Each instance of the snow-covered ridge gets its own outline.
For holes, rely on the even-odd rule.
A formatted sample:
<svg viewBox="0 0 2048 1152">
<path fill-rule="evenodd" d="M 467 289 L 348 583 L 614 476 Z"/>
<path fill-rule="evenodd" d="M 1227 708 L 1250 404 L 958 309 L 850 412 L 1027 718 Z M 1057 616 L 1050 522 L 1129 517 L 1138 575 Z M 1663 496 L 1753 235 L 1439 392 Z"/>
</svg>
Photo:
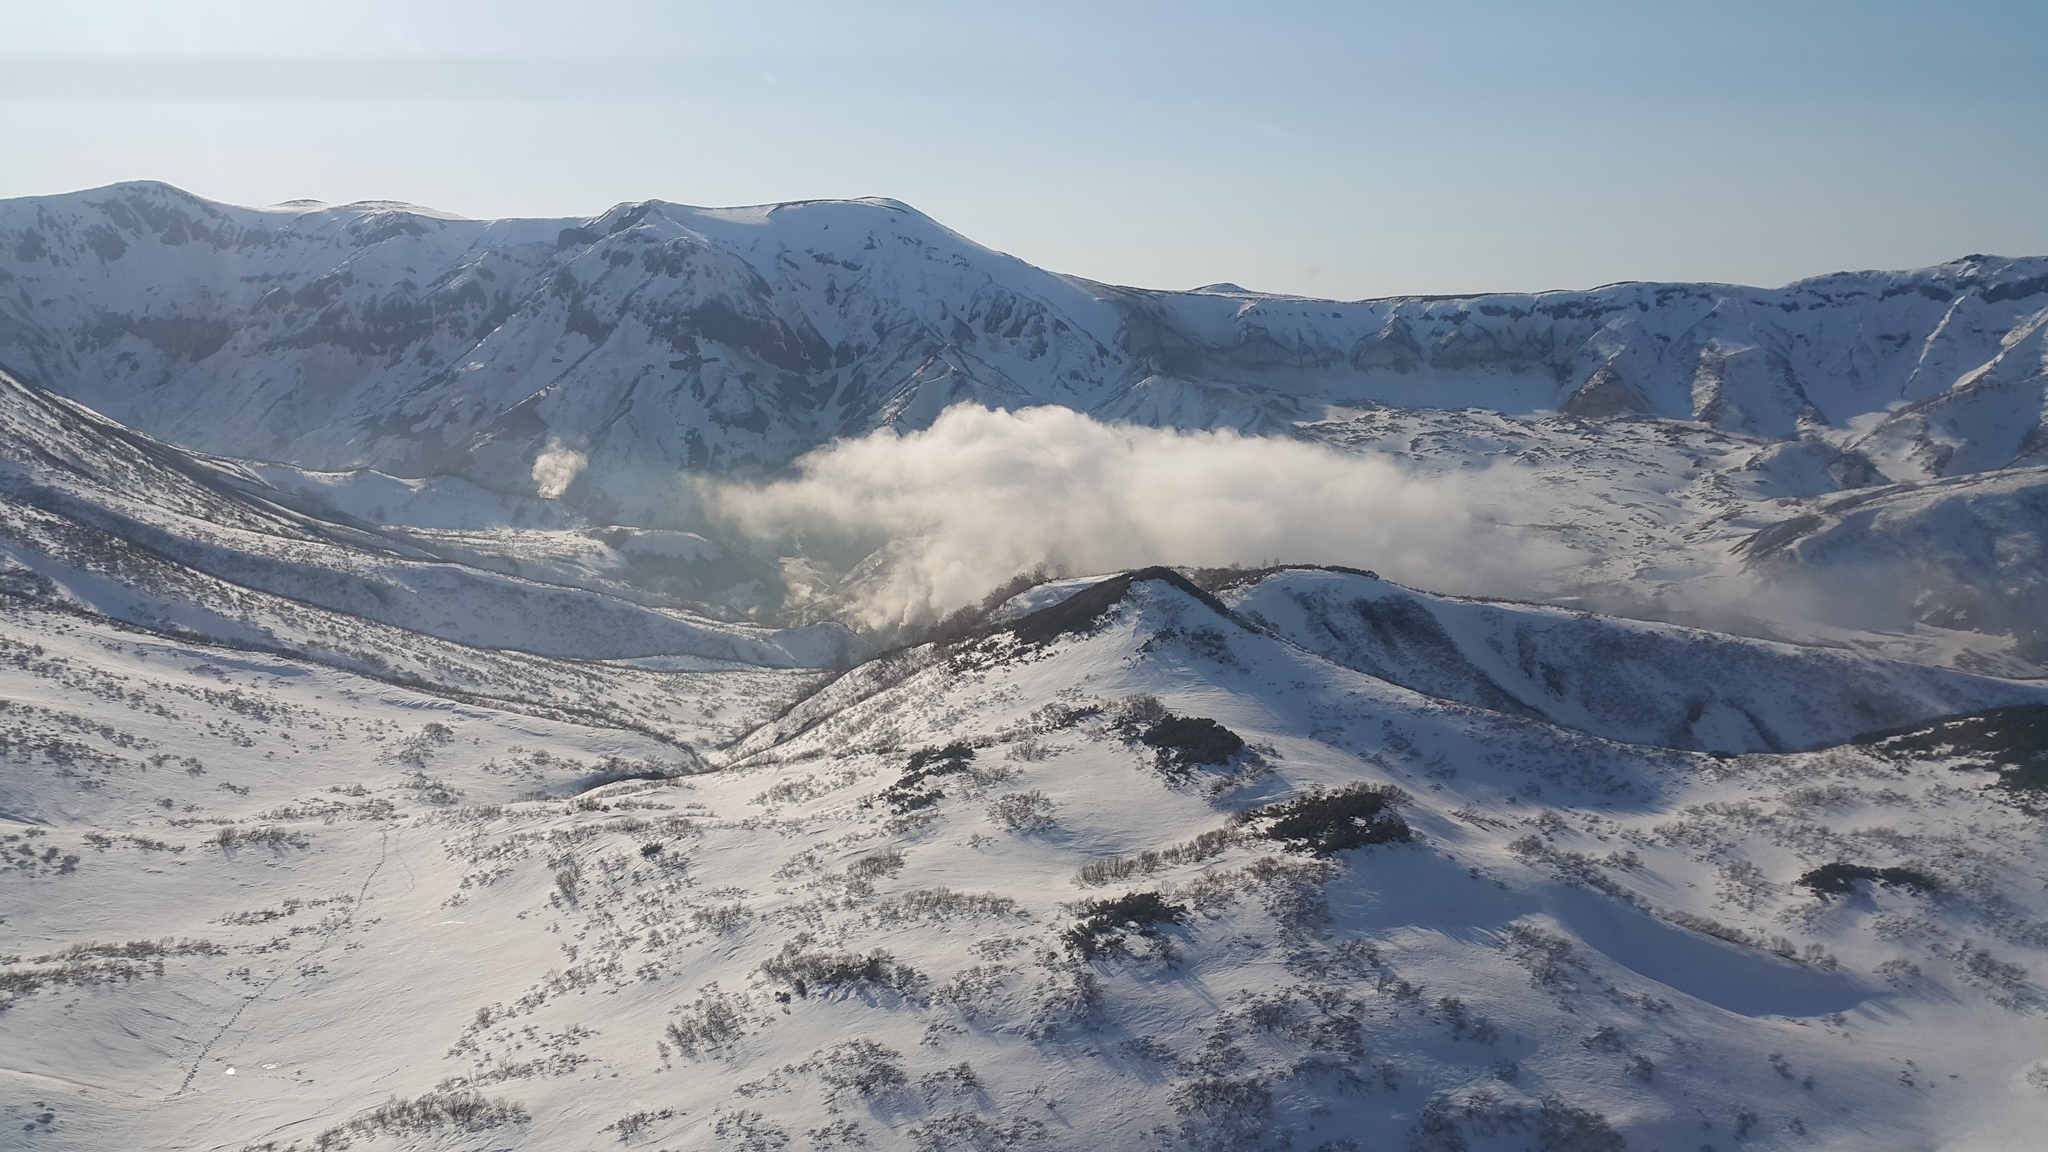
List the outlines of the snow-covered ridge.
<svg viewBox="0 0 2048 1152">
<path fill-rule="evenodd" d="M 2048 701 L 2048 688 L 1824 649 L 1780 644 L 1665 624 L 1628 621 L 1547 606 L 1462 600 L 1416 592 L 1360 572 L 1280 570 L 1221 592 L 1234 612 L 1335 663 L 1438 697 L 1623 741 L 1720 753 L 1781 752 L 1843 743 L 1861 734 L 2000 705 Z"/>
<path fill-rule="evenodd" d="M 1388 405 L 1672 417 L 1764 439 L 1820 435 L 1857 448 L 1891 479 L 1919 479 L 2034 460 L 2042 448 L 2041 316 L 2048 307 L 2048 259 L 1973 256 L 1923 271 L 1838 273 L 1771 290 L 1724 285 L 1622 284 L 1584 291 L 1342 302 L 1253 294 L 1223 284 L 1188 293 L 1140 291 L 1066 278 L 981 247 L 893 200 L 821 201 L 725 210 L 641 202 L 582 220 L 470 221 L 386 203 L 264 211 L 214 204 L 155 183 L 0 203 L 0 361 L 24 377 L 181 445 L 331 470 L 368 465 L 403 475 L 454 472 L 503 493 L 533 493 L 537 457 L 567 447 L 588 461 L 562 494 L 619 522 L 654 524 L 673 514 L 672 469 L 771 468 L 832 437 L 926 424 L 950 403 L 1061 404 L 1105 418 L 1175 426 L 1284 430 L 1333 406 Z"/>
<path fill-rule="evenodd" d="M 310 614 L 330 616 L 313 634 L 386 626 L 468 648 L 589 659 L 686 655 L 733 665 L 815 668 L 849 661 L 860 647 L 844 629 L 830 625 L 788 631 L 713 620 L 675 608 L 637 603 L 596 590 L 535 581 L 454 562 L 374 526 L 323 519 L 298 511 L 231 463 L 194 457 L 0 374 L 0 555 L 20 583 L 17 592 L 145 625 L 301 652 Z"/>
<path fill-rule="evenodd" d="M 675 681 L 692 702 L 755 721 L 726 771 L 684 775 L 672 748 L 638 734 L 457 701 L 267 654 L 234 653 L 0 599 L 8 758 L 0 783 L 1 1036 L 11 1121 L 37 1146 L 262 1149 L 493 1147 L 1241 1152 L 1344 1146 L 1602 1152 L 1680 1147 L 2007 1150 L 2048 1119 L 2039 816 L 1977 724 L 1816 751 L 1719 756 L 1628 743 L 1430 695 L 1337 663 L 1248 622 L 1256 584 L 1229 609 L 1179 577 L 1132 572 L 973 635 L 861 665 L 765 724 L 776 700 L 719 698 L 717 680 Z M 1170 717 L 1224 729 L 1242 744 L 1221 758 L 1174 762 L 1155 730 Z M 1337 594 L 1407 595 L 1361 575 L 1285 572 L 1261 582 L 1275 599 L 1339 579 Z M 1373 806 L 1378 842 L 1335 843 L 1357 824 L 1332 795 Z M 1476 606 L 1431 602 L 1439 620 L 1475 619 Z M 1686 646 L 1685 636 L 1644 632 L 1645 647 Z"/>
</svg>

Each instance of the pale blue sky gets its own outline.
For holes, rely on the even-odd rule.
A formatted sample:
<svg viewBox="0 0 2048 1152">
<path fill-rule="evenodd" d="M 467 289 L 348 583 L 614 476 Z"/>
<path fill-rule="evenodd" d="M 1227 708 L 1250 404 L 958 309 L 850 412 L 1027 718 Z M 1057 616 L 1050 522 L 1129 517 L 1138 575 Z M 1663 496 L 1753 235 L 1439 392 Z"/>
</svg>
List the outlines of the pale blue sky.
<svg viewBox="0 0 2048 1152">
<path fill-rule="evenodd" d="M 2048 254 L 2048 2 L 1555 3 L 855 2 L 259 2 L 248 0 L 0 0 L 0 197 L 49 193 L 134 178 L 160 178 L 222 201 L 405 199 L 468 215 L 592 215 L 619 201 L 658 198 L 708 205 L 871 194 L 902 198 L 971 237 L 1050 268 L 1117 282 L 1177 288 L 1226 279 L 1261 289 L 1339 296 L 1581 287 L 1621 279 L 1710 279 L 1772 284 L 1840 268 L 1919 266 L 1971 252 Z"/>
</svg>

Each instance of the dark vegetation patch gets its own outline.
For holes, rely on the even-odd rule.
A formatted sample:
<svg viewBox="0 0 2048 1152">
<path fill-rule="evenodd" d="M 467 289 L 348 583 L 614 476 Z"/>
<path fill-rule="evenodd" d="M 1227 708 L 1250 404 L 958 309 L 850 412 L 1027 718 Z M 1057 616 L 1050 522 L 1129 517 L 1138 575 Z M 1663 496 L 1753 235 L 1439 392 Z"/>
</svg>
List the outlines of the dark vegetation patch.
<svg viewBox="0 0 2048 1152">
<path fill-rule="evenodd" d="M 763 962 L 759 970 L 765 975 L 788 984 L 797 996 L 805 997 L 812 988 L 862 987 L 908 993 L 923 985 L 926 978 L 915 969 L 899 962 L 888 952 L 878 949 L 864 955 L 810 950 L 811 938 L 807 933 L 785 945 L 779 954 Z"/>
<path fill-rule="evenodd" d="M 1880 868 L 1837 862 L 1824 865 L 1803 875 L 1795 882 L 1821 895 L 1853 895 L 1856 881 L 1865 880 L 1907 887 L 1924 892 L 1934 892 L 1941 886 L 1931 875 L 1914 869 L 1899 867 Z"/>
<path fill-rule="evenodd" d="M 1926 759 L 1952 758 L 1966 761 L 1966 769 L 1998 772 L 1997 786 L 2038 799 L 2048 792 L 2048 704 L 2023 704 L 1945 718 L 1917 727 L 1865 736 L 1858 741 L 1884 754 Z"/>
<path fill-rule="evenodd" d="M 574 782 L 569 789 L 569 795 L 579 795 L 615 783 L 632 780 L 649 781 L 664 781 L 692 774 L 692 765 L 681 762 L 665 762 L 653 759 L 631 761 L 613 754 L 600 762 L 595 772 Z"/>
<path fill-rule="evenodd" d="M 1171 904 L 1159 892 L 1134 892 L 1112 899 L 1086 901 L 1079 905 L 1081 919 L 1061 936 L 1069 951 L 1087 960 L 1107 952 L 1122 951 L 1128 933 L 1156 939 L 1162 924 L 1184 924 L 1188 910 L 1185 905 Z"/>
<path fill-rule="evenodd" d="M 1291 800 L 1252 810 L 1244 816 L 1246 820 L 1271 820 L 1263 834 L 1272 839 L 1288 842 L 1289 849 L 1326 857 L 1348 849 L 1389 842 L 1408 842 L 1412 837 L 1409 827 L 1392 808 L 1408 801 L 1408 794 L 1393 786 L 1359 784 L 1332 792 L 1313 792 Z"/>
<path fill-rule="evenodd" d="M 1242 738 L 1218 722 L 1207 718 L 1169 716 L 1145 728 L 1139 738 L 1141 742 L 1159 750 L 1162 765 L 1184 770 L 1199 766 L 1224 765 L 1245 748 Z"/>
<path fill-rule="evenodd" d="M 1246 750 L 1241 737 L 1216 721 L 1207 718 L 1178 716 L 1169 711 L 1152 695 L 1140 695 L 1124 701 L 1117 709 L 1116 725 L 1128 740 L 1135 740 L 1156 750 L 1157 767 L 1171 776 L 1184 777 L 1194 768 L 1226 765 Z"/>
<path fill-rule="evenodd" d="M 975 754 L 971 747 L 957 741 L 940 749 L 923 749 L 912 754 L 906 768 L 897 781 L 881 791 L 876 798 L 898 815 L 935 805 L 946 793 L 931 782 L 935 777 L 964 773 Z"/>
<path fill-rule="evenodd" d="M 741 1010 L 729 999 L 720 995 L 701 999 L 679 1013 L 665 1028 L 666 1039 L 684 1056 L 693 1058 L 729 1045 L 745 1035 L 745 1020 Z"/>
<path fill-rule="evenodd" d="M 827 1086 L 829 1098 L 838 1099 L 848 1096 L 873 1097 L 905 1087 L 909 1080 L 901 1066 L 901 1053 L 870 1040 L 858 1039 L 842 1043 L 815 1056 L 820 1080 Z"/>
<path fill-rule="evenodd" d="M 348 1148 L 356 1139 L 377 1139 L 386 1135 L 421 1136 L 447 1127 L 473 1133 L 509 1124 L 525 1124 L 530 1118 L 521 1104 L 488 1098 L 471 1088 L 429 1094 L 410 1100 L 396 1097 L 345 1124 L 324 1131 L 314 1138 L 314 1147 L 324 1150 Z"/>
</svg>

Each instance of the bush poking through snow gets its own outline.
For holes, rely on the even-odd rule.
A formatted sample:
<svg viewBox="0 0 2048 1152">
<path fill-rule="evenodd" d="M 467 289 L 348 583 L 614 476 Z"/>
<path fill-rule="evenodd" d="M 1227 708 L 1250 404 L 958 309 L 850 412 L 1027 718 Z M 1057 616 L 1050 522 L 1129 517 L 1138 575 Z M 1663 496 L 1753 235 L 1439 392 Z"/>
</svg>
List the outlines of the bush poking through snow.
<svg viewBox="0 0 2048 1152">
<path fill-rule="evenodd" d="M 1051 831 L 1058 826 L 1053 814 L 1053 805 L 1042 792 L 1031 791 L 1002 796 L 989 807 L 990 820 L 1011 831 L 1022 833 L 1038 833 Z"/>
<path fill-rule="evenodd" d="M 754 913 L 743 903 L 727 904 L 693 910 L 692 923 L 697 929 L 723 935 L 734 933 L 745 927 L 754 917 Z"/>
<path fill-rule="evenodd" d="M 396 1097 L 343 1125 L 321 1132 L 314 1140 L 314 1147 L 323 1151 L 346 1149 L 358 1138 L 373 1139 L 383 1135 L 419 1135 L 450 1127 L 472 1132 L 499 1127 L 506 1124 L 524 1124 L 530 1117 L 519 1103 L 489 1099 L 471 1088 L 432 1093 L 410 1100 Z"/>
<path fill-rule="evenodd" d="M 964 772 L 975 755 L 974 750 L 966 744 L 957 742 L 940 749 L 926 749 L 913 753 L 905 770 L 897 782 L 882 790 L 877 799 L 889 806 L 890 810 L 900 815 L 931 806 L 944 797 L 945 792 L 929 783 L 932 778 Z"/>
<path fill-rule="evenodd" d="M 945 1152 L 952 1149 L 970 1149 L 976 1152 L 999 1152 L 1046 1139 L 1048 1134 L 1045 1123 L 1031 1118 L 1011 1118 L 1006 1124 L 998 1125 L 968 1110 L 956 1110 L 949 1113 L 932 1117 L 906 1131 L 916 1152 Z"/>
<path fill-rule="evenodd" d="M 1881 752 L 1917 758 L 1951 758 L 1963 761 L 1960 767 L 1998 772 L 1998 786 L 2022 794 L 2048 793 L 2048 704 L 2024 704 L 1938 720 L 1916 729 L 1862 738 Z"/>
<path fill-rule="evenodd" d="M 1244 750 L 1244 741 L 1235 733 L 1212 719 L 1170 715 L 1146 727 L 1139 736 L 1141 742 L 1158 750 L 1160 768 L 1177 773 L 1185 773 L 1197 767 L 1224 765 Z"/>
<path fill-rule="evenodd" d="M 1824 865 L 1802 875 L 1796 882 L 1822 896 L 1854 894 L 1857 880 L 1873 881 L 1887 885 L 1898 885 L 1924 892 L 1933 892 L 1941 886 L 1932 876 L 1914 869 L 1899 867 L 1878 868 L 1837 862 Z"/>
<path fill-rule="evenodd" d="M 1245 818 L 1272 820 L 1264 832 L 1267 837 L 1288 842 L 1289 849 L 1326 857 L 1351 848 L 1390 842 L 1407 842 L 1413 837 L 1407 824 L 1390 809 L 1409 800 L 1406 793 L 1392 786 L 1356 785 L 1333 792 L 1314 792 L 1284 802 L 1253 810 Z"/>
<path fill-rule="evenodd" d="M 846 874 L 850 880 L 865 881 L 892 875 L 904 866 L 904 853 L 899 848 L 888 848 L 872 852 L 855 860 L 846 869 Z"/>
<path fill-rule="evenodd" d="M 789 984 L 798 996 L 806 996 L 812 987 L 864 986 L 906 993 L 914 991 L 925 983 L 925 977 L 915 969 L 897 962 L 889 952 L 878 949 L 865 955 L 805 950 L 812 939 L 806 933 L 787 944 L 778 955 L 763 962 L 758 969 L 765 975 Z"/>
<path fill-rule="evenodd" d="M 906 1086 L 909 1081 L 901 1065 L 901 1053 L 870 1040 L 861 1039 L 840 1044 L 816 1057 L 820 1079 L 828 1086 L 830 1098 L 837 1099 L 849 1094 L 865 1097 L 872 1097 Z"/>
<path fill-rule="evenodd" d="M 1185 905 L 1169 904 L 1159 892 L 1133 892 L 1114 899 L 1084 901 L 1079 906 L 1081 920 L 1061 937 L 1068 950 L 1084 959 L 1092 959 L 1103 953 L 1122 950 L 1127 932 L 1156 939 L 1161 924 L 1184 924 L 1188 910 Z"/>
<path fill-rule="evenodd" d="M 667 1025 L 665 1033 L 669 1041 L 682 1056 L 694 1058 L 730 1044 L 744 1035 L 743 1002 L 723 995 L 701 998 L 678 1014 L 678 1018 Z"/>
<path fill-rule="evenodd" d="M 1195 1146 L 1236 1147 L 1253 1146 L 1270 1127 L 1273 1099 L 1272 1091 L 1256 1077 L 1228 1077 L 1212 1075 L 1182 1082 L 1174 1088 L 1170 1098 L 1175 1111 L 1184 1118 L 1182 1135 L 1185 1142 Z"/>
<path fill-rule="evenodd" d="M 1191 840 L 1162 849 L 1145 851 L 1136 856 L 1119 856 L 1084 864 L 1077 873 L 1077 882 L 1086 886 L 1103 886 L 1141 874 L 1148 875 L 1168 866 L 1202 861 L 1221 855 L 1236 839 L 1235 834 L 1225 828 L 1201 833 Z"/>
<path fill-rule="evenodd" d="M 211 840 L 225 854 L 239 847 L 258 845 L 266 846 L 275 851 L 281 851 L 287 847 L 303 849 L 309 846 L 311 840 L 306 834 L 272 826 L 267 826 L 245 831 L 229 826 L 223 826 Z"/>
<path fill-rule="evenodd" d="M 0 957 L 0 1013 L 16 999 L 47 986 L 79 986 L 130 982 L 148 975 L 163 976 L 165 958 L 186 955 L 222 956 L 225 950 L 208 941 L 163 939 L 159 941 L 140 941 L 123 944 L 79 944 L 53 954 L 35 957 L 31 963 L 42 967 L 16 967 L 19 957 Z"/>
</svg>

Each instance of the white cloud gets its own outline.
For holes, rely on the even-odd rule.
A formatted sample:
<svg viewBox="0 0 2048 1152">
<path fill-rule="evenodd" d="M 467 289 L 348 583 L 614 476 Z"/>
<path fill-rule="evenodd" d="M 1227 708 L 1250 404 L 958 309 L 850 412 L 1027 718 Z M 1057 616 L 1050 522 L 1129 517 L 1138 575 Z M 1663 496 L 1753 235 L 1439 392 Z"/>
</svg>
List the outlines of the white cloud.
<svg viewBox="0 0 2048 1152">
<path fill-rule="evenodd" d="M 558 499 L 587 465 L 587 458 L 584 453 L 565 447 L 551 441 L 547 448 L 536 457 L 531 470 L 531 477 L 539 496 L 544 499 Z"/>
<path fill-rule="evenodd" d="M 1005 413 L 962 404 L 947 411 L 927 430 L 902 434 L 889 430 L 825 446 L 796 462 L 796 476 L 759 486 L 705 480 L 701 493 L 710 512 L 749 537 L 777 540 L 810 571 L 826 570 L 845 581 L 836 594 L 859 625 L 881 629 L 925 619 L 972 602 L 1014 574 L 1043 565 L 1074 573 L 1106 572 L 1151 564 L 1215 566 L 1277 562 L 1342 564 L 1368 568 L 1402 582 L 1449 591 L 1505 593 L 1533 590 L 1544 576 L 1572 563 L 1568 551 L 1499 521 L 1496 511 L 1515 505 L 1519 476 L 1506 466 L 1449 477 L 1418 477 L 1386 459 L 1285 439 L 1102 424 L 1070 410 L 1050 406 Z"/>
</svg>

